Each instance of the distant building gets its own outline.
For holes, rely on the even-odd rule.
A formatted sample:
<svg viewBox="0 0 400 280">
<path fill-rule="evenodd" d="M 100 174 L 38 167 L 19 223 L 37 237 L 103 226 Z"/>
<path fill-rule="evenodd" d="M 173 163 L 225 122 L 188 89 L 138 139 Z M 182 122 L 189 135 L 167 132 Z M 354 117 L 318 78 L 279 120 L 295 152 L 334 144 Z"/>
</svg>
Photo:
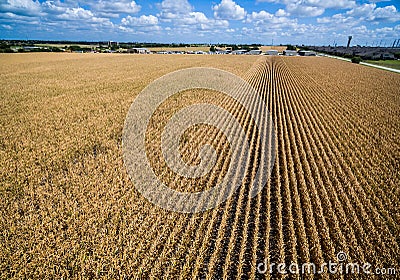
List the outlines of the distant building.
<svg viewBox="0 0 400 280">
<path fill-rule="evenodd" d="M 146 48 L 132 48 L 127 51 L 130 53 L 143 54 L 147 54 L 151 53 L 150 50 L 149 50 Z"/>
<path fill-rule="evenodd" d="M 315 47 L 309 47 L 309 48 L 316 51 L 336 56 L 340 56 L 350 58 L 354 56 L 358 56 L 365 60 L 374 60 L 387 59 L 385 60 L 395 59 L 395 54 L 400 52 L 400 48 L 394 48 L 392 47 L 388 48 L 382 47 L 358 46 L 354 46 L 347 49 L 346 47 L 342 46 L 319 46 Z"/>
<path fill-rule="evenodd" d="M 107 46 L 111 48 L 112 47 L 119 47 L 119 43 L 117 42 L 112 41 L 108 41 L 107 45 L 109 45 Z"/>
<path fill-rule="evenodd" d="M 395 58 L 394 54 L 392 53 L 385 53 L 381 55 L 381 59 L 386 60 L 394 60 Z"/>
<path fill-rule="evenodd" d="M 259 55 L 263 52 L 260 50 L 251 50 L 246 54 L 253 55 Z"/>
<path fill-rule="evenodd" d="M 316 56 L 316 52 L 312 51 L 300 51 L 298 52 L 300 56 Z"/>
<path fill-rule="evenodd" d="M 241 55 L 247 53 L 247 50 L 236 50 L 231 53 L 234 55 Z"/>
<path fill-rule="evenodd" d="M 23 47 L 24 51 L 36 51 L 41 49 L 40 47 L 34 46 L 25 46 Z"/>
<path fill-rule="evenodd" d="M 267 50 L 266 53 L 267 55 L 271 55 L 274 56 L 279 55 L 279 52 L 276 50 Z"/>
<path fill-rule="evenodd" d="M 286 56 L 296 56 L 298 55 L 297 51 L 293 50 L 287 50 L 283 51 L 283 54 Z"/>
</svg>

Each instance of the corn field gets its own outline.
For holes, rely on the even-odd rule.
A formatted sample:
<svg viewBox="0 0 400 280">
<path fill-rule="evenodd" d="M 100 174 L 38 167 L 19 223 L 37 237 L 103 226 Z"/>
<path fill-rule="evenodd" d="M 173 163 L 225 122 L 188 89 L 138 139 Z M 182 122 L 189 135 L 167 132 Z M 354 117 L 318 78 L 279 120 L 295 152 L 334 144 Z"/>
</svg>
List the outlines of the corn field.
<svg viewBox="0 0 400 280">
<path fill-rule="evenodd" d="M 0 160 L 1 164 L 0 195 L 0 279 L 90 278 L 95 279 L 361 279 L 397 278 L 400 269 L 400 75 L 324 57 L 210 56 L 180 56 L 77 54 L 0 54 L 0 98 L 1 109 Z M 199 164 L 199 150 L 206 144 L 214 147 L 217 154 L 216 162 L 210 173 L 197 179 L 185 178 L 174 173 L 165 162 L 161 148 L 162 130 L 174 114 L 187 106 L 200 103 L 210 103 L 229 111 L 243 127 L 249 140 L 250 160 L 246 162 L 247 173 L 236 192 L 217 208 L 198 213 L 176 213 L 153 205 L 138 192 L 127 174 L 122 155 L 122 136 L 125 117 L 136 96 L 152 81 L 172 71 L 198 66 L 222 69 L 237 74 L 251 85 L 265 102 L 253 106 L 265 106 L 273 118 L 275 159 L 267 169 L 271 167 L 271 176 L 261 192 L 252 198 L 249 192 L 253 178 L 263 155 L 259 151 L 260 144 L 253 120 L 237 101 L 220 92 L 203 89 L 196 89 L 180 92 L 163 103 L 153 115 L 146 132 L 146 146 L 149 162 L 157 177 L 172 189 L 185 192 L 196 192 L 209 189 L 225 176 L 231 162 L 230 144 L 226 136 L 214 127 L 206 125 L 193 126 L 182 135 L 179 150 L 187 164 Z M 337 261 L 338 253 L 345 253 L 346 262 L 371 264 L 371 275 L 362 275 L 297 273 L 290 275 L 268 270 L 272 264 L 322 264 Z M 377 275 L 377 268 L 396 268 L 396 275 Z"/>
</svg>

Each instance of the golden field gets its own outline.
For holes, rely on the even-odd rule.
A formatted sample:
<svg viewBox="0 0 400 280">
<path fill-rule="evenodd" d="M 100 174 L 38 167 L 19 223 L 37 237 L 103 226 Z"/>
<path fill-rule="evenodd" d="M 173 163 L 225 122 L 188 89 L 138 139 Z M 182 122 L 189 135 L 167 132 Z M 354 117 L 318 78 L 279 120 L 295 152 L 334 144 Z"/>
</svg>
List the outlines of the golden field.
<svg viewBox="0 0 400 280">
<path fill-rule="evenodd" d="M 0 187 L 0 279 L 88 278 L 101 279 L 243 279 L 284 278 L 278 274 L 261 273 L 256 269 L 259 263 L 322 263 L 336 260 L 338 252 L 345 252 L 350 262 L 371 263 L 373 268 L 400 268 L 400 78 L 397 74 L 323 57 L 276 57 L 254 56 L 71 54 L 4 54 L 0 55 L 1 136 L 0 141 L 1 182 Z M 122 135 L 125 117 L 136 96 L 152 81 L 175 70 L 199 66 L 223 69 L 244 78 L 262 95 L 275 123 L 277 153 L 271 178 L 260 194 L 250 200 L 248 181 L 244 181 L 236 193 L 218 208 L 197 214 L 183 214 L 166 211 L 148 202 L 135 188 L 127 175 L 122 156 Z M 160 148 L 160 131 L 175 111 L 190 104 L 205 102 L 216 104 L 232 112 L 249 132 L 251 151 L 257 161 L 257 147 L 251 121 L 236 102 L 219 93 L 205 90 L 193 90 L 180 93 L 159 108 L 149 125 L 146 144 L 155 173 L 172 188 L 182 191 L 198 191 L 214 183 L 224 174 L 229 163 L 229 143 L 214 127 L 201 126 L 187 132 L 180 147 L 184 160 L 195 165 L 199 147 L 207 143 L 215 146 L 219 156 L 211 175 L 197 180 L 178 180 L 165 166 Z M 362 276 L 306 274 L 290 276 L 296 278 L 355 279 Z M 251 161 L 248 165 L 250 178 L 255 166 Z M 367 279 L 382 279 L 375 275 L 369 275 Z"/>
</svg>

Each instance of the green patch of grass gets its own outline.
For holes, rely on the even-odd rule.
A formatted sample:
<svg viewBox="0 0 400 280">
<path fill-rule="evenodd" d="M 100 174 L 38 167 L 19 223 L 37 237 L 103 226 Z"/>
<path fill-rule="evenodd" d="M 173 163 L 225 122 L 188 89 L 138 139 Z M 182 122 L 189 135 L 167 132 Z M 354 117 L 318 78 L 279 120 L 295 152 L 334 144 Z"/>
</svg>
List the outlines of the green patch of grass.
<svg viewBox="0 0 400 280">
<path fill-rule="evenodd" d="M 377 65 L 391 68 L 400 70 L 400 60 L 383 60 L 375 61 L 369 60 L 364 62 L 369 63 Z"/>
</svg>

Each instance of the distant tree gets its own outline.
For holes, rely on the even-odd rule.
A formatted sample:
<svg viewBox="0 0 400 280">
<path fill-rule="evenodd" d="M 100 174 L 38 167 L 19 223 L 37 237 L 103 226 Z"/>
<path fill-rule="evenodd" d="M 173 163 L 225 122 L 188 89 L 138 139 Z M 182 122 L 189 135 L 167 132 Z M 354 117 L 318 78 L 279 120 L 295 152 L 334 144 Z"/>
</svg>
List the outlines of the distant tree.
<svg viewBox="0 0 400 280">
<path fill-rule="evenodd" d="M 247 50 L 245 51 L 249 51 L 253 48 L 252 47 L 248 45 L 244 45 L 243 47 L 242 45 L 242 49 Z"/>
<path fill-rule="evenodd" d="M 216 47 L 215 46 L 211 46 L 210 49 L 211 52 L 216 52 Z"/>
<path fill-rule="evenodd" d="M 398 52 L 394 54 L 395 58 L 400 59 L 400 52 Z"/>
<path fill-rule="evenodd" d="M 69 46 L 68 49 L 72 51 L 81 51 L 81 47 L 79 46 L 71 45 L 73 46 Z"/>
<path fill-rule="evenodd" d="M 62 50 L 60 48 L 56 47 L 51 47 L 48 49 L 52 52 L 62 52 Z"/>
<path fill-rule="evenodd" d="M 360 64 L 359 63 L 363 60 L 358 56 L 356 56 L 351 59 L 352 63 Z"/>
<path fill-rule="evenodd" d="M 10 48 L 2 48 L 1 50 L 0 48 L 0 53 L 13 53 L 14 51 Z"/>
<path fill-rule="evenodd" d="M 287 49 L 285 50 L 294 50 L 295 51 L 297 49 L 296 46 L 288 45 L 287 44 Z"/>
</svg>

